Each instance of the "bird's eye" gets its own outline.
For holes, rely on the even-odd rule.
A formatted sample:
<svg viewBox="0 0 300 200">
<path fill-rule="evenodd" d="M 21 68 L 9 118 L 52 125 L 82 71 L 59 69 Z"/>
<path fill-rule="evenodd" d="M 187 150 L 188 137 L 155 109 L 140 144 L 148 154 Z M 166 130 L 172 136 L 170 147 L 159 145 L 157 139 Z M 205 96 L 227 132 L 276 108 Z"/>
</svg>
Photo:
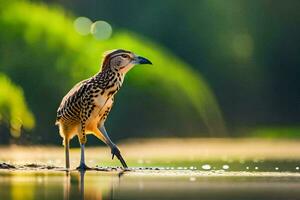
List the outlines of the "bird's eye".
<svg viewBox="0 0 300 200">
<path fill-rule="evenodd" d="M 130 57 L 126 54 L 120 55 L 124 58 L 128 58 Z"/>
</svg>

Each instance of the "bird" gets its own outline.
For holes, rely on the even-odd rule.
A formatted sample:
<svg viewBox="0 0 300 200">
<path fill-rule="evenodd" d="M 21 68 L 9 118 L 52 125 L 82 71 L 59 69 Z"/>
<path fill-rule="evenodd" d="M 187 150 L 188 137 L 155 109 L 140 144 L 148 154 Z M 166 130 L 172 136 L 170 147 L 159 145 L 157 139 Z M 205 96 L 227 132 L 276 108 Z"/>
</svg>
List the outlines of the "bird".
<svg viewBox="0 0 300 200">
<path fill-rule="evenodd" d="M 69 143 L 72 138 L 77 135 L 80 145 L 81 152 L 80 165 L 75 169 L 82 170 L 90 169 L 85 163 L 85 145 L 87 141 L 87 134 L 92 134 L 105 143 L 111 149 L 112 159 L 116 156 L 124 168 L 129 168 L 122 156 L 120 150 L 115 143 L 113 143 L 108 134 L 105 127 L 105 122 L 112 108 L 114 101 L 114 97 L 121 87 L 123 83 L 126 73 L 132 69 L 136 64 L 153 64 L 148 59 L 137 55 L 130 51 L 121 49 L 106 51 L 103 56 L 100 71 L 93 76 L 76 84 L 63 98 L 57 111 L 56 124 L 59 128 L 59 133 L 63 140 L 63 144 L 65 148 L 65 163 L 66 169 L 70 169 Z"/>
</svg>

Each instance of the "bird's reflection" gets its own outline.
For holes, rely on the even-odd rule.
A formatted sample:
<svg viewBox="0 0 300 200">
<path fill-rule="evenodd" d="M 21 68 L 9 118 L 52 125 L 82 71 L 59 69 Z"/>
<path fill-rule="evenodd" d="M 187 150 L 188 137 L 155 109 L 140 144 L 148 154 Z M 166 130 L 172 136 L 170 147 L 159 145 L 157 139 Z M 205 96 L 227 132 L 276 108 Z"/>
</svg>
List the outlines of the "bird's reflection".
<svg viewBox="0 0 300 200">
<path fill-rule="evenodd" d="M 66 171 L 66 173 L 64 177 L 64 185 L 63 183 L 64 190 L 64 194 L 63 192 L 64 196 L 64 200 L 69 200 L 70 198 L 70 183 L 71 179 L 70 172 L 68 171 Z"/>
<path fill-rule="evenodd" d="M 86 171 L 84 169 L 83 171 L 79 171 L 80 177 L 79 185 L 80 197 L 81 200 L 84 200 L 84 182 L 85 184 L 84 180 Z"/>
<path fill-rule="evenodd" d="M 77 199 L 83 200 L 92 199 L 115 199 L 115 194 L 117 191 L 121 181 L 121 179 L 125 172 L 120 172 L 117 174 L 107 176 L 102 174 L 98 174 L 97 172 L 93 171 L 66 171 L 64 179 L 65 179 L 64 188 L 64 200 Z M 89 180 L 85 180 L 87 175 Z M 104 173 L 110 173 L 109 171 Z"/>
</svg>

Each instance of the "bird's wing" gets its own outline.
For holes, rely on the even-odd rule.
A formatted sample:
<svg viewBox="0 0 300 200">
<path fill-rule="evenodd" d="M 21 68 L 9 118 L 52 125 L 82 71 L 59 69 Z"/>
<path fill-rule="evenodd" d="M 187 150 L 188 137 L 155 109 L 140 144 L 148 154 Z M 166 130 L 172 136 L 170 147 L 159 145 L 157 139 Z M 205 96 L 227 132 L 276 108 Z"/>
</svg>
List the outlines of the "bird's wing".
<svg viewBox="0 0 300 200">
<path fill-rule="evenodd" d="M 84 80 L 78 83 L 66 94 L 62 100 L 60 105 L 57 111 L 57 116 L 56 120 L 59 120 L 61 116 L 62 115 L 64 110 L 67 106 L 69 104 L 73 102 L 77 102 L 84 94 L 87 88 L 87 83 L 89 79 L 85 80 Z"/>
</svg>

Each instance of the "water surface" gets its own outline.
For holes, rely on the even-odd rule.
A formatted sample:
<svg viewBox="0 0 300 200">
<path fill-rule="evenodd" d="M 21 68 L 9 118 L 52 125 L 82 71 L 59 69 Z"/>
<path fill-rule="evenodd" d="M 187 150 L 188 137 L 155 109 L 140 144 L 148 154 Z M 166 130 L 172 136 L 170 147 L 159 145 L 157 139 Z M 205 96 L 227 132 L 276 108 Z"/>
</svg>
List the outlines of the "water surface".
<svg viewBox="0 0 300 200">
<path fill-rule="evenodd" d="M 296 141 L 282 141 L 230 140 L 176 140 L 160 140 L 149 142 L 142 142 L 120 145 L 130 168 L 129 172 L 121 170 L 118 160 L 111 160 L 109 149 L 105 148 L 87 148 L 86 155 L 87 164 L 94 169 L 83 173 L 74 170 L 79 161 L 79 149 L 71 149 L 71 165 L 73 170 L 66 172 L 64 168 L 64 155 L 63 148 L 51 147 L 22 147 L 18 146 L 0 147 L 0 200 L 39 199 L 117 199 L 121 200 L 144 199 L 226 199 L 230 200 L 239 199 L 259 200 L 270 199 L 300 199 L 300 143 Z"/>
<path fill-rule="evenodd" d="M 84 173 L 75 171 L 69 172 L 48 170 L 36 171 L 0 171 L 0 199 L 61 199 L 122 199 L 126 200 L 135 199 L 250 199 L 300 199 L 300 174 L 293 173 L 271 172 L 229 172 L 217 171 L 211 172 L 184 170 L 139 170 L 122 173 L 121 171 L 88 171 Z"/>
</svg>

